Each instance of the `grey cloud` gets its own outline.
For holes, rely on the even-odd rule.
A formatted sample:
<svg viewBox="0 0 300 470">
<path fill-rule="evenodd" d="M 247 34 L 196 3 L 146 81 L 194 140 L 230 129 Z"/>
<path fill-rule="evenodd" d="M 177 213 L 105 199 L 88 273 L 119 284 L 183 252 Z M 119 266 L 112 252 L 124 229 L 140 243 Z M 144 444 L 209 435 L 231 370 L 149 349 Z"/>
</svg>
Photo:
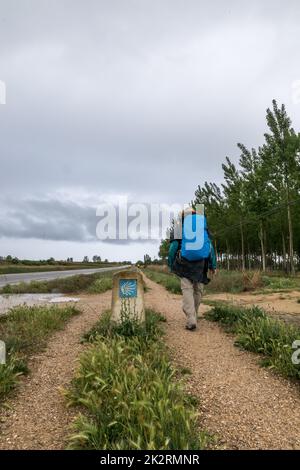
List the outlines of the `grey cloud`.
<svg viewBox="0 0 300 470">
<path fill-rule="evenodd" d="M 6 201 L 5 208 L 0 216 L 0 236 L 4 237 L 25 238 L 34 238 L 48 240 L 52 240 L 87 241 L 95 239 L 95 212 L 94 208 L 81 206 L 75 203 L 55 200 L 26 200 L 24 201 Z"/>
<path fill-rule="evenodd" d="M 97 242 L 96 227 L 99 221 L 103 218 L 96 215 L 96 206 L 78 204 L 74 202 L 57 200 L 55 198 L 46 200 L 25 200 L 21 201 L 11 200 L 2 201 L 2 206 L 6 208 L 0 212 L 0 237 L 19 239 L 32 239 L 32 238 L 44 240 L 78 242 Z M 134 240 L 129 238 L 125 239 L 121 239 L 119 229 L 119 213 L 118 206 L 115 204 L 116 218 L 116 240 L 110 239 L 102 240 L 102 242 L 123 245 L 141 243 L 146 242 L 142 239 Z M 136 216 L 129 216 L 127 227 L 134 220 Z M 150 212 L 149 205 L 145 204 L 149 214 L 148 221 L 150 224 Z M 148 239 L 148 243 L 157 243 L 157 240 L 152 240 Z M 103 201 L 99 201 L 99 205 L 106 203 Z M 106 217 L 107 213 L 106 211 L 103 216 Z"/>
<path fill-rule="evenodd" d="M 95 231 L 89 207 L 82 203 L 60 200 L 59 225 L 47 196 L 59 190 L 78 188 L 87 193 L 131 194 L 136 200 L 151 202 L 190 202 L 197 185 L 207 180 L 222 182 L 221 164 L 226 155 L 237 158 L 236 142 L 240 141 L 249 146 L 261 145 L 265 128 L 265 110 L 274 98 L 286 103 L 296 129 L 300 128 L 300 108 L 292 102 L 292 83 L 300 77 L 300 65 L 297 59 L 300 46 L 299 20 L 300 6 L 298 1 L 256 0 L 246 5 L 239 0 L 206 2 L 202 0 L 59 0 L 0 0 L 0 78 L 7 84 L 7 104 L 0 107 L 0 153 L 1 195 L 20 201 L 41 199 L 44 212 L 53 223 L 48 227 L 46 217 L 35 218 L 38 203 L 12 209 L 10 223 L 1 223 L 1 234 L 29 237 L 31 233 L 53 239 L 88 240 Z M 3 199 L 0 206 L 2 212 L 9 209 Z M 72 229 L 75 220 L 76 234 Z"/>
</svg>

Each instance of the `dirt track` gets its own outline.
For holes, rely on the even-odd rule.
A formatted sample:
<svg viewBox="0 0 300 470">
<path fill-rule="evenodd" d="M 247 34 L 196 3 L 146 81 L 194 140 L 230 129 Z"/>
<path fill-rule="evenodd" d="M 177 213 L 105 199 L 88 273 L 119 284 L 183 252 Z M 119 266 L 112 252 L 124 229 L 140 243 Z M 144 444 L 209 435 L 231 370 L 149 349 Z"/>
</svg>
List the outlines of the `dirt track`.
<svg viewBox="0 0 300 470">
<path fill-rule="evenodd" d="M 88 330 L 97 320 L 101 312 L 110 307 L 111 297 L 111 291 L 97 296 L 81 296 L 81 301 L 75 305 L 84 312 L 69 321 L 63 330 L 54 334 L 50 340 L 46 351 L 32 358 L 30 365 L 31 374 L 23 379 L 15 398 L 11 398 L 8 402 L 9 410 L 0 409 L 0 449 L 64 449 L 66 445 L 66 439 L 69 433 L 69 426 L 75 414 L 74 410 L 67 408 L 60 388 L 67 386 L 74 375 L 77 363 L 77 359 L 84 346 L 79 343 L 82 333 Z"/>
<path fill-rule="evenodd" d="M 146 295 L 147 305 L 165 314 L 167 319 L 166 338 L 172 354 L 178 364 L 191 370 L 192 374 L 189 380 L 189 390 L 200 399 L 201 423 L 204 429 L 217 436 L 222 447 L 229 449 L 300 449 L 300 402 L 299 387 L 263 368 L 259 368 L 257 355 L 242 351 L 233 345 L 233 338 L 225 334 L 217 324 L 201 319 L 197 331 L 191 332 L 184 330 L 185 319 L 181 310 L 181 296 L 168 293 L 164 288 L 150 281 L 146 281 L 150 289 Z M 201 305 L 201 314 L 210 307 Z"/>
<path fill-rule="evenodd" d="M 184 329 L 184 318 L 181 308 L 181 296 L 170 294 L 161 286 L 147 280 L 150 289 L 146 294 L 146 305 L 163 313 L 166 317 L 166 339 L 172 356 L 178 365 L 189 368 L 192 372 L 188 384 L 188 390 L 199 398 L 201 427 L 217 437 L 219 448 L 236 449 L 300 449 L 300 404 L 299 387 L 259 367 L 257 356 L 240 350 L 233 346 L 233 339 L 224 333 L 218 325 L 201 319 L 197 331 L 189 332 Z M 0 449 L 61 449 L 65 448 L 70 425 L 76 412 L 66 408 L 64 399 L 59 389 L 67 386 L 74 374 L 78 357 L 84 346 L 80 344 L 81 335 L 96 322 L 101 312 L 110 307 L 111 291 L 104 294 L 93 296 L 81 296 L 80 308 L 84 311 L 81 315 L 72 319 L 63 330 L 53 335 L 45 352 L 33 358 L 30 365 L 31 373 L 28 377 L 23 379 L 15 397 L 10 398 L 8 404 L 10 409 L 0 409 Z M 201 314 L 210 307 L 201 305 Z"/>
</svg>

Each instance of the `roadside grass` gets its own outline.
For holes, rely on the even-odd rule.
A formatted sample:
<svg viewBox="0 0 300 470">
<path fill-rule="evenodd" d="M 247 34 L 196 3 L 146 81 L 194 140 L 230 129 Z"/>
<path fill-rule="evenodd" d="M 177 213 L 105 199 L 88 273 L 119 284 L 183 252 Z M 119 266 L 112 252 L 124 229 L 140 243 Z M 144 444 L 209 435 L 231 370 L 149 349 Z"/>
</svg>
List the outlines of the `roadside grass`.
<svg viewBox="0 0 300 470">
<path fill-rule="evenodd" d="M 209 293 L 217 293 L 222 292 L 233 293 L 237 293 L 253 291 L 264 287 L 265 283 L 264 279 L 259 271 L 247 271 L 243 272 L 237 271 L 231 271 L 221 270 L 213 277 L 211 281 L 206 287 L 206 291 Z"/>
<path fill-rule="evenodd" d="M 169 273 L 169 269 L 167 265 L 165 264 L 159 265 L 151 264 L 144 267 L 147 268 L 153 271 L 165 273 Z"/>
<path fill-rule="evenodd" d="M 157 270 L 154 270 L 150 268 L 147 268 L 143 270 L 144 274 L 151 280 L 163 286 L 169 291 L 175 294 L 181 294 L 180 280 L 175 274 L 161 272 Z"/>
<path fill-rule="evenodd" d="M 0 339 L 5 342 L 6 348 L 6 364 L 0 364 L 0 401 L 4 398 L 8 392 L 14 388 L 17 384 L 20 376 L 28 372 L 27 362 L 30 356 L 39 351 L 43 350 L 51 333 L 62 328 L 65 323 L 72 317 L 80 313 L 74 306 L 66 306 L 62 307 L 58 306 L 37 306 L 33 307 L 23 306 L 13 308 L 7 315 L 0 316 Z"/>
<path fill-rule="evenodd" d="M 223 292 L 230 293 L 237 293 L 248 292 L 259 293 L 282 292 L 300 289 L 300 277 L 279 277 L 275 275 L 266 275 L 259 271 L 247 271 L 243 272 L 239 271 L 232 271 L 220 270 L 213 278 L 209 284 L 205 288 L 206 293 L 219 293 Z M 146 276 L 155 282 L 162 285 L 171 292 L 177 294 L 181 294 L 180 283 L 180 279 L 172 273 L 163 271 L 160 269 L 149 267 L 143 270 Z"/>
<path fill-rule="evenodd" d="M 237 335 L 235 345 L 249 351 L 264 355 L 262 365 L 274 370 L 284 376 L 298 380 L 300 379 L 300 365 L 292 362 L 292 356 L 295 351 L 292 346 L 295 340 L 300 340 L 300 329 L 293 325 L 288 325 L 282 321 L 271 318 L 261 309 L 257 307 L 247 308 L 218 304 L 210 311 L 205 314 L 205 318 L 212 321 L 219 322 L 224 326 L 227 331 Z"/>
<path fill-rule="evenodd" d="M 97 294 L 105 292 L 108 290 L 112 289 L 112 275 L 109 276 L 105 275 L 107 276 L 102 276 L 95 279 L 90 285 L 87 289 L 87 293 L 93 294 Z"/>
<path fill-rule="evenodd" d="M 262 278 L 259 272 L 248 272 L 242 273 L 237 271 L 233 272 L 221 271 L 216 274 L 213 279 L 204 289 L 209 293 L 225 292 L 236 293 L 254 290 L 264 285 Z M 177 294 L 181 294 L 180 280 L 177 276 L 171 273 L 167 273 L 149 268 L 144 270 L 145 275 L 155 282 L 162 285 L 171 292 Z"/>
<path fill-rule="evenodd" d="M 194 401 L 185 394 L 180 373 L 174 369 L 170 362 L 160 327 L 161 315 L 151 310 L 146 310 L 146 322 L 142 325 L 128 317 L 119 324 L 112 324 L 110 320 L 110 312 L 106 312 L 94 328 L 84 335 L 84 340 L 90 343 L 88 349 L 82 354 L 78 371 L 66 395 L 69 406 L 77 406 L 81 411 L 73 426 L 74 432 L 69 441 L 69 449 L 122 450 L 162 450 L 201 449 L 206 446 L 209 438 L 206 434 L 197 430 L 197 415 Z"/>
<path fill-rule="evenodd" d="M 47 281 L 32 281 L 29 283 L 21 283 L 14 285 L 9 284 L 0 289 L 0 294 L 14 294 L 37 293 L 64 293 L 68 294 L 73 293 L 73 294 L 82 293 L 89 293 L 93 294 L 105 292 L 106 290 L 111 289 L 113 272 L 106 272 L 104 273 L 96 273 L 84 275 L 79 275 L 63 278 L 59 278 Z"/>
</svg>

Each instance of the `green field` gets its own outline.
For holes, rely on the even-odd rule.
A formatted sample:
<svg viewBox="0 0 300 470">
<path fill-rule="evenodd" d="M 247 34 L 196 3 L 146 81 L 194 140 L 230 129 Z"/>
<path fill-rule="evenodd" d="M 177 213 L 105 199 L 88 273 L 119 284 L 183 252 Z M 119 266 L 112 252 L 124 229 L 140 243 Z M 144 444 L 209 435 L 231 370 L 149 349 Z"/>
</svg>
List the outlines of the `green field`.
<svg viewBox="0 0 300 470">
<path fill-rule="evenodd" d="M 0 263 L 0 274 L 11 274 L 20 273 L 37 272 L 60 271 L 82 269 L 94 269 L 113 266 L 117 263 L 76 263 L 54 264 L 39 264 L 38 262 L 30 265 L 28 264 L 10 264 Z"/>
</svg>

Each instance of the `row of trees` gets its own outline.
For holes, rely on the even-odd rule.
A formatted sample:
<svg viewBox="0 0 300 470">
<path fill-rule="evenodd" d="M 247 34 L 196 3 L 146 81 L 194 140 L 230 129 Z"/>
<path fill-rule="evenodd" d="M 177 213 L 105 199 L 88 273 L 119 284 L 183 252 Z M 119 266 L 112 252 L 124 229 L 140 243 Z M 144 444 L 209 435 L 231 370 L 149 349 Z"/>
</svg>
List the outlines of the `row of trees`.
<svg viewBox="0 0 300 470">
<path fill-rule="evenodd" d="M 262 147 L 249 149 L 239 142 L 240 157 L 236 166 L 228 157 L 223 165 L 224 181 L 220 186 L 213 182 L 207 182 L 202 186 L 198 186 L 192 205 L 204 203 L 210 229 L 218 255 L 219 263 L 228 269 L 235 268 L 244 269 L 261 267 L 264 271 L 268 268 L 280 268 L 294 274 L 300 260 L 300 134 L 295 132 L 284 105 L 279 107 L 274 99 L 271 109 L 267 109 L 266 117 L 268 130 L 265 134 Z M 160 248 L 160 256 L 165 257 L 167 242 L 163 241 Z"/>
<path fill-rule="evenodd" d="M 48 259 L 42 260 L 18 259 L 20 258 L 17 257 L 9 255 L 5 256 L 0 256 L 0 264 L 13 264 L 34 265 L 55 264 L 61 262 L 61 263 L 66 261 L 57 261 L 52 257 Z M 69 262 L 68 259 L 67 262 Z"/>
<path fill-rule="evenodd" d="M 101 257 L 97 255 L 94 255 L 92 259 L 94 263 L 102 262 L 101 261 Z M 89 257 L 88 256 L 84 256 L 83 261 L 83 263 L 89 263 L 90 261 Z"/>
<path fill-rule="evenodd" d="M 19 264 L 30 265 L 35 264 L 39 265 L 46 264 L 57 264 L 74 263 L 74 261 L 73 257 L 68 257 L 65 262 L 65 260 L 56 260 L 52 257 L 48 259 L 44 260 L 38 260 L 40 261 L 32 260 L 20 259 L 16 257 L 13 257 L 10 255 L 6 256 L 0 256 L 0 263 L 15 264 Z M 94 255 L 92 259 L 93 263 L 100 263 L 102 260 L 100 256 L 98 255 Z M 82 263 L 89 263 L 90 261 L 88 256 L 84 256 Z M 103 262 L 108 263 L 108 261 L 106 258 Z"/>
</svg>

